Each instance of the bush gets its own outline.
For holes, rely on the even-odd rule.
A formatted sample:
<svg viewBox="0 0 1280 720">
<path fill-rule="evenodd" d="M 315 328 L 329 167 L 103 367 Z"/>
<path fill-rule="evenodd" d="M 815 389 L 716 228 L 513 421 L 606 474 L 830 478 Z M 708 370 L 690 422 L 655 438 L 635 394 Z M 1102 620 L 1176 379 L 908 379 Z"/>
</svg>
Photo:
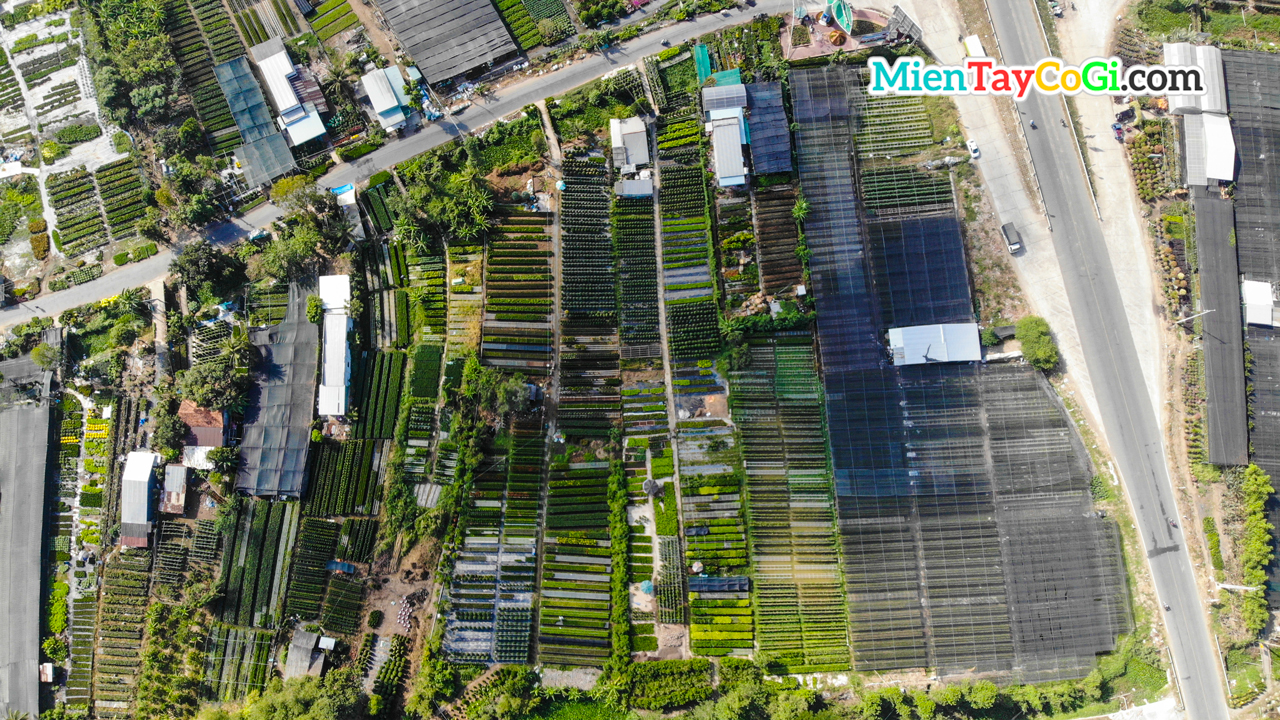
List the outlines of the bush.
<svg viewBox="0 0 1280 720">
<path fill-rule="evenodd" d="M 66 145 L 50 140 L 43 142 L 40 146 L 40 154 L 43 161 L 47 163 L 51 163 L 67 156 L 70 151 L 70 147 Z"/>
<path fill-rule="evenodd" d="M 68 649 L 66 644 L 61 638 L 55 637 L 48 637 L 42 644 L 42 649 L 47 657 L 53 662 L 58 663 L 65 661 L 68 656 Z"/>
<path fill-rule="evenodd" d="M 60 129 L 54 134 L 58 142 L 69 145 L 73 145 L 95 139 L 102 135 L 102 128 L 96 124 L 90 125 L 81 125 L 77 124 L 67 126 Z"/>
<path fill-rule="evenodd" d="M 123 131 L 117 131 L 112 138 L 114 150 L 118 153 L 126 153 L 133 148 L 133 143 L 128 134 Z"/>
<path fill-rule="evenodd" d="M 316 295 L 309 295 L 307 298 L 307 317 L 308 321 L 317 324 L 322 323 L 324 314 L 323 303 L 320 297 Z"/>
<path fill-rule="evenodd" d="M 1047 321 L 1037 316 L 1028 316 L 1019 321 L 1016 325 L 1016 332 L 1015 336 L 1021 345 L 1023 355 L 1027 362 L 1038 369 L 1045 371 L 1052 371 L 1059 363 L 1059 350 L 1051 334 Z"/>
<path fill-rule="evenodd" d="M 131 260 L 129 252 L 122 252 L 114 254 L 113 261 L 116 266 L 121 266 L 128 263 Z"/>
<path fill-rule="evenodd" d="M 32 219 L 28 224 L 28 231 L 33 234 L 38 233 L 44 233 L 47 229 L 47 221 L 42 218 Z"/>
<path fill-rule="evenodd" d="M 378 628 L 381 624 L 385 614 L 380 610 L 374 610 L 369 613 L 367 622 L 370 628 Z"/>
<path fill-rule="evenodd" d="M 981 330 L 980 335 L 981 344 L 985 347 L 991 347 L 1000 344 L 1000 339 L 993 329 L 988 327 Z"/>
<path fill-rule="evenodd" d="M 30 240 L 34 257 L 38 260 L 43 260 L 47 258 L 49 251 L 49 235 L 45 233 L 39 233 L 32 236 Z"/>
</svg>

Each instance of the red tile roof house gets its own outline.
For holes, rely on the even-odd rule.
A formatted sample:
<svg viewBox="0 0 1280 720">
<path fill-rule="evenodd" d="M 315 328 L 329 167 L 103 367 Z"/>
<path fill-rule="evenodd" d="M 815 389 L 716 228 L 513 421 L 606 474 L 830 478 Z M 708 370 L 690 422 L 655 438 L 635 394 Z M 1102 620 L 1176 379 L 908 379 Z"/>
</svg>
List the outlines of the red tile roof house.
<svg viewBox="0 0 1280 720">
<path fill-rule="evenodd" d="M 223 412 L 199 407 L 191 399 L 181 401 L 177 416 L 191 429 L 185 441 L 187 445 L 207 447 L 223 447 L 225 443 L 224 436 L 226 422 Z"/>
</svg>

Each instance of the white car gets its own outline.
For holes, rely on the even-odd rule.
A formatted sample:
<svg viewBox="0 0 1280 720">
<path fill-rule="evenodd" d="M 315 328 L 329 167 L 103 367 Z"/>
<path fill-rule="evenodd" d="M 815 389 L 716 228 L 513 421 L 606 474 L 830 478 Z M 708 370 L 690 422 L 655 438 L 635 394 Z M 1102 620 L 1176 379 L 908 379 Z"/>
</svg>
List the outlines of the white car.
<svg viewBox="0 0 1280 720">
<path fill-rule="evenodd" d="M 971 159 L 976 161 L 980 156 L 980 152 L 977 144 L 975 140 L 971 139 L 966 143 Z"/>
</svg>

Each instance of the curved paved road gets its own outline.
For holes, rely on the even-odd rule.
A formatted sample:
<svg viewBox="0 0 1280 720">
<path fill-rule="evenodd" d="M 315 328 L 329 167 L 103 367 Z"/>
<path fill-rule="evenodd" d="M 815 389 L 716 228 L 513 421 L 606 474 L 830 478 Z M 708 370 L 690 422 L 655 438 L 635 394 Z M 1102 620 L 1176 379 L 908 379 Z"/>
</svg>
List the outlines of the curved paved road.
<svg viewBox="0 0 1280 720">
<path fill-rule="evenodd" d="M 479 100 L 457 116 L 425 125 L 420 131 L 403 139 L 394 141 L 358 160 L 340 165 L 320 179 L 320 185 L 331 188 L 362 181 L 381 171 L 488 124 L 537 101 L 565 93 L 615 69 L 633 64 L 639 65 L 644 57 L 662 51 L 664 39 L 672 46 L 717 30 L 749 21 L 754 15 L 790 13 L 794 6 L 823 5 L 801 0 L 795 4 L 790 0 L 758 0 L 755 7 L 740 7 L 727 13 L 698 17 L 691 21 L 679 22 L 578 62 L 557 71 L 533 76 L 519 83 L 502 89 L 486 100 Z"/>
<path fill-rule="evenodd" d="M 153 257 L 115 270 L 93 281 L 62 291 L 41 295 L 31 301 L 0 309 L 0 329 L 26 322 L 38 317 L 56 317 L 66 310 L 88 303 L 112 297 L 127 289 L 145 285 L 168 274 L 174 251 L 167 248 Z"/>
<path fill-rule="evenodd" d="M 1165 618 L 1176 671 L 1188 717 L 1197 720 L 1227 720 L 1228 712 L 1218 658 L 1202 606 L 1193 569 L 1181 532 L 1167 524 L 1178 512 L 1163 447 L 1159 422 L 1144 380 L 1113 267 L 1070 129 L 1060 127 L 1067 114 L 1060 98 L 1032 93 L 1020 106 L 1022 120 L 1053 228 L 1052 236 L 1107 437 L 1129 494 L 1160 602 L 1171 607 Z M 990 9 L 1006 64 L 1030 65 L 1049 54 L 1032 0 L 990 0 Z M 1030 129 L 1029 120 L 1036 119 L 1039 130 Z M 1146 267 L 1121 271 L 1147 272 Z"/>
</svg>

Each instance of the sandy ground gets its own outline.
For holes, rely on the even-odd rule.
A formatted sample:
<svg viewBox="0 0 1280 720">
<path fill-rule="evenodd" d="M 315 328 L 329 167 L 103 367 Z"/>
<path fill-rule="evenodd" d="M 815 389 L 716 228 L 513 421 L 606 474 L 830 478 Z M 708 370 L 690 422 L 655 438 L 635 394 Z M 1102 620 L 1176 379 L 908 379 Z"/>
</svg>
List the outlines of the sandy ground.
<svg viewBox="0 0 1280 720">
<path fill-rule="evenodd" d="M 574 687 L 584 690 L 591 690 L 602 673 L 600 669 L 588 668 L 582 668 L 571 670 L 562 670 L 546 668 L 541 669 L 542 685 L 546 687 Z"/>
</svg>

